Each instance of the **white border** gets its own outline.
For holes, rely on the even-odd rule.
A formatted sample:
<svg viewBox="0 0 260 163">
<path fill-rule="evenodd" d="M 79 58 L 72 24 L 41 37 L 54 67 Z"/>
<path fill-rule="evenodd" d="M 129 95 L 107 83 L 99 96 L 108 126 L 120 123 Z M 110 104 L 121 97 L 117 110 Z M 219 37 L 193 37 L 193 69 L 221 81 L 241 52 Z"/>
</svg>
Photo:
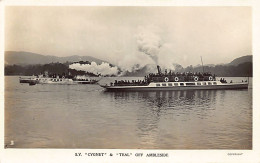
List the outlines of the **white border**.
<svg viewBox="0 0 260 163">
<path fill-rule="evenodd" d="M 26 5 L 33 6 L 64 6 L 251 6 L 252 4 L 252 0 L 123 0 L 125 1 L 119 0 L 90 0 L 86 1 L 82 0 L 42 0 L 37 1 L 33 0 L 6 0 L 4 1 L 3 1 L 5 5 L 9 5 L 14 6 L 14 5 L 21 6 L 28 6 Z"/>
<path fill-rule="evenodd" d="M 160 150 L 119 150 L 115 149 L 111 150 L 101 149 L 4 149 L 4 79 L 4 66 L 1 66 L 0 71 L 1 83 L 0 92 L 1 96 L 0 127 L 1 138 L 0 147 L 1 152 L 0 155 L 0 162 L 6 163 L 17 162 L 29 162 L 27 163 L 41 162 L 107 162 L 167 162 L 229 162 L 239 163 L 246 162 L 253 162 L 260 163 L 260 146 L 259 121 L 260 115 L 258 95 L 260 79 L 259 78 L 260 71 L 256 63 L 260 61 L 259 51 L 260 53 L 260 3 L 256 0 L 178 0 L 147 0 L 149 1 L 141 0 L 123 0 L 99 0 L 101 1 L 93 0 L 88 1 L 78 0 L 73 1 L 71 0 L 40 0 L 36 1 L 32 0 L 10 0 L 2 1 L 0 0 L 0 50 L 1 64 L 4 65 L 4 7 L 7 6 L 80 6 L 156 6 L 251 6 L 253 9 L 253 66 L 253 124 L 253 150 Z M 112 157 L 107 156 L 103 157 L 75 157 L 73 154 L 77 152 L 86 153 L 93 152 L 91 153 L 98 152 L 115 153 L 122 152 L 141 153 L 158 152 L 169 153 L 170 156 L 166 158 L 148 158 L 144 157 L 140 158 L 134 157 L 120 157 L 116 156 Z M 243 155 L 237 156 L 228 156 L 228 152 L 243 153 Z"/>
</svg>

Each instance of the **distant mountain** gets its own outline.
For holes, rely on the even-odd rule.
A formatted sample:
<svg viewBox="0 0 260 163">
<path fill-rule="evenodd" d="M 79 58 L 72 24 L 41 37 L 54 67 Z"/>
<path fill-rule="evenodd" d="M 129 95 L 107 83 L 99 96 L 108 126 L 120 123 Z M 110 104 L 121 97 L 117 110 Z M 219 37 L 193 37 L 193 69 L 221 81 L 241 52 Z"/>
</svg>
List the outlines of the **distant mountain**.
<svg viewBox="0 0 260 163">
<path fill-rule="evenodd" d="M 253 62 L 252 59 L 252 55 L 246 55 L 248 56 L 243 56 L 235 59 L 231 62 L 227 65 L 229 65 L 236 66 L 240 64 L 248 62 L 252 63 Z"/>
<path fill-rule="evenodd" d="M 43 55 L 35 53 L 19 51 L 5 51 L 5 64 L 8 65 L 14 65 L 12 64 L 21 65 L 25 65 L 44 64 L 53 63 L 57 62 L 61 63 L 70 62 L 89 61 L 91 62 L 93 61 L 97 63 L 97 64 L 101 64 L 103 62 L 107 62 L 90 56 L 79 56 L 75 55 L 66 57 L 62 57 L 52 56 Z"/>
</svg>

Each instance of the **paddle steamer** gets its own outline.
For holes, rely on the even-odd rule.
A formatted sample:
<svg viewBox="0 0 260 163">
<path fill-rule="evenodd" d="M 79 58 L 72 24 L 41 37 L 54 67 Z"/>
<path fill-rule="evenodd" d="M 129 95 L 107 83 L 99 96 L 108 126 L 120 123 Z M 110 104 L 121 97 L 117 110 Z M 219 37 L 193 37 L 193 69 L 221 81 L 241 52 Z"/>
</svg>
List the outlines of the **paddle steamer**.
<svg viewBox="0 0 260 163">
<path fill-rule="evenodd" d="M 89 78 L 90 77 L 82 76 L 76 76 L 72 78 L 70 78 L 63 76 L 61 77 L 57 76 L 51 77 L 40 75 L 36 75 L 38 76 L 26 77 L 20 77 L 19 80 L 20 83 L 29 83 L 30 85 L 41 84 L 52 84 L 65 85 L 82 84 L 94 84 L 98 82 L 98 80 Z"/>
</svg>

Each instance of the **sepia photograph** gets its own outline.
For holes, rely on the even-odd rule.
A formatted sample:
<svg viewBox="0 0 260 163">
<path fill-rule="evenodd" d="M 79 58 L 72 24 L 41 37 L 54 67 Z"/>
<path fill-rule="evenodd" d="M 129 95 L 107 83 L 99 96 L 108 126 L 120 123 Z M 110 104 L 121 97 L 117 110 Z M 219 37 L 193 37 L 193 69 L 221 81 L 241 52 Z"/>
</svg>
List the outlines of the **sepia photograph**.
<svg viewBox="0 0 260 163">
<path fill-rule="evenodd" d="M 146 157 L 169 157 L 168 150 L 253 150 L 253 89 L 253 34 L 252 7 L 248 6 L 25 6 L 4 6 L 4 14 L 4 109 L 4 150 L 21 149 L 79 149 L 140 150 L 165 151 L 147 154 Z M 89 156 L 111 157 L 114 155 L 128 158 L 142 155 L 133 152 L 123 153 L 108 153 L 75 153 L 75 157 L 84 155 Z M 240 155 L 237 153 L 229 155 Z"/>
<path fill-rule="evenodd" d="M 252 60 L 251 7 L 245 7 L 32 7 L 23 6 L 19 7 L 6 7 L 5 24 L 5 142 L 6 148 L 96 148 L 171 149 L 252 149 Z"/>
</svg>

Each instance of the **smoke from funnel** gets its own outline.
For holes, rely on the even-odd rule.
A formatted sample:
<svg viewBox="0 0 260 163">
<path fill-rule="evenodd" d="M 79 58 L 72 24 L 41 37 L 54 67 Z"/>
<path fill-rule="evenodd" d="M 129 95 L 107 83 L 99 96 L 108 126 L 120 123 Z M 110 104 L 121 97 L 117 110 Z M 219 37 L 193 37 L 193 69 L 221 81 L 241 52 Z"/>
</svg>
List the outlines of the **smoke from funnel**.
<svg viewBox="0 0 260 163">
<path fill-rule="evenodd" d="M 161 46 L 162 46 L 161 39 L 158 34 L 159 29 L 153 26 L 146 26 L 144 27 L 138 27 L 136 34 L 135 33 L 134 38 L 136 42 L 136 52 L 126 55 L 118 62 L 118 66 L 123 70 L 123 74 L 126 71 L 130 72 L 134 72 L 138 70 L 142 69 L 147 65 L 159 64 L 158 63 L 158 56 Z"/>
<path fill-rule="evenodd" d="M 173 49 L 174 49 L 172 44 L 167 43 L 163 41 L 162 36 L 165 36 L 165 33 L 163 34 L 162 30 L 159 28 L 155 26 L 149 26 L 145 27 L 139 27 L 139 34 L 135 37 L 137 38 L 138 50 L 139 51 L 148 56 L 154 61 L 154 64 L 159 65 L 164 69 L 168 69 L 173 70 L 175 69 L 174 64 L 174 58 L 176 58 L 172 55 L 174 54 Z"/>
<path fill-rule="evenodd" d="M 116 67 L 111 67 L 108 63 L 102 62 L 103 63 L 99 65 L 94 62 L 91 62 L 91 64 L 86 64 L 74 63 L 70 65 L 69 66 L 70 69 L 75 69 L 75 70 L 88 72 L 98 75 L 100 74 L 106 76 L 104 75 L 109 75 L 109 76 L 113 75 L 117 75 L 118 73 L 119 72 L 117 67 L 115 66 Z"/>
<path fill-rule="evenodd" d="M 126 71 L 130 72 L 134 72 L 138 70 L 143 68 L 144 67 L 148 64 L 154 64 L 154 61 L 148 56 L 142 53 L 138 52 L 135 53 L 131 55 L 127 55 L 125 56 L 119 61 L 118 66 L 119 66 L 122 71 L 123 69 L 123 76 Z"/>
<path fill-rule="evenodd" d="M 173 70 L 175 69 L 174 64 L 174 58 L 173 53 L 174 55 L 173 49 L 174 49 L 172 45 L 163 41 L 162 36 L 165 36 L 165 32 L 164 34 L 161 29 L 155 26 L 141 26 L 143 27 L 138 27 L 136 34 L 134 36 L 135 42 L 136 40 L 136 52 L 126 55 L 121 59 L 119 60 L 117 64 L 123 72 L 123 75 L 126 71 L 131 72 L 135 72 L 141 70 L 156 70 L 156 65 L 160 65 L 162 69 L 169 69 Z M 119 54 L 118 54 L 118 56 L 123 56 Z M 147 68 L 147 65 L 149 65 L 149 68 Z M 155 68 L 150 68 L 153 67 Z M 149 71 L 152 72 L 154 71 Z"/>
<path fill-rule="evenodd" d="M 138 48 L 138 52 L 139 51 L 149 56 L 155 63 L 156 64 L 158 64 L 158 55 L 160 51 L 161 46 L 162 48 L 162 43 L 161 39 L 157 33 L 158 29 L 154 27 L 149 27 L 143 28 L 145 27 L 139 27 L 139 32 L 136 36 Z"/>
</svg>

